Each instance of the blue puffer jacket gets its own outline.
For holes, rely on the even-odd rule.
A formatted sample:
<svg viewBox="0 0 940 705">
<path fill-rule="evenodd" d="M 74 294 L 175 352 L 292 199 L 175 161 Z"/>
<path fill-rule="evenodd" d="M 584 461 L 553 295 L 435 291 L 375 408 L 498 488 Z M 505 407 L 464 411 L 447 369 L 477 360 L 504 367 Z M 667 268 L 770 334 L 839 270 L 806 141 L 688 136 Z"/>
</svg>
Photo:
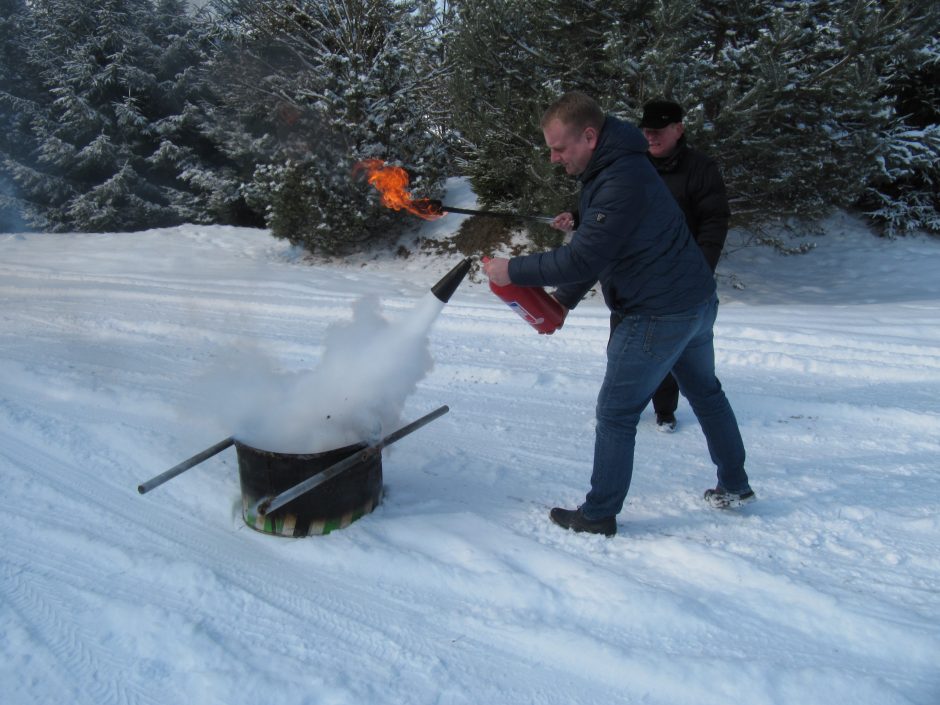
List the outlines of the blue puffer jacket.
<svg viewBox="0 0 940 705">
<path fill-rule="evenodd" d="M 682 312 L 703 302 L 715 292 L 716 286 L 712 272 L 687 228 L 682 211 L 646 155 L 648 144 L 640 131 L 632 125 L 612 117 L 607 117 L 590 163 L 579 177 L 582 184 L 579 207 L 580 223 L 570 243 L 547 252 L 512 258 L 509 265 L 509 275 L 513 283 L 525 286 L 557 286 L 555 295 L 563 305 L 573 309 L 596 282 L 600 281 L 606 303 L 612 311 L 624 314 L 662 315 Z"/>
</svg>

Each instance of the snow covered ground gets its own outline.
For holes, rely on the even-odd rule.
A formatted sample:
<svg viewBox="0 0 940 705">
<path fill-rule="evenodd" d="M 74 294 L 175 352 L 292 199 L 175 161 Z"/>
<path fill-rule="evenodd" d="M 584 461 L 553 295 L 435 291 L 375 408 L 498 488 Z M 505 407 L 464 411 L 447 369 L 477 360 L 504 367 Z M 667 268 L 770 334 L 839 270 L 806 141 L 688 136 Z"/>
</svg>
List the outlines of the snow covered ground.
<svg viewBox="0 0 940 705">
<path fill-rule="evenodd" d="M 579 504 L 589 483 L 594 400 L 603 374 L 608 315 L 596 297 L 579 307 L 556 336 L 538 336 L 478 281 L 466 280 L 433 322 L 426 346 L 435 366 L 408 392 L 401 418 L 406 422 L 448 403 L 450 412 L 384 451 L 386 497 L 374 512 L 329 536 L 288 539 L 255 532 L 243 522 L 235 449 L 229 449 L 144 496 L 136 485 L 229 435 L 232 389 L 257 394 L 275 376 L 305 375 L 318 366 L 327 332 L 350 320 L 355 303 L 374 294 L 391 325 L 408 320 L 435 281 L 461 257 L 362 258 L 329 264 L 306 264 L 291 248 L 261 231 L 194 226 L 132 234 L 0 236 L 0 478 L 5 516 L 0 524 L 0 688 L 3 703 L 315 704 L 548 703 L 937 705 L 940 691 L 940 241 L 919 237 L 889 243 L 865 234 L 855 220 L 842 215 L 827 222 L 814 253 L 796 258 L 753 247 L 734 252 L 720 264 L 722 306 L 716 331 L 719 372 L 742 426 L 757 503 L 735 513 L 707 509 L 700 496 L 715 480 L 700 431 L 683 401 L 676 435 L 657 434 L 648 415 L 640 426 L 633 486 L 613 540 L 564 532 L 547 520 L 550 506 Z M 451 216 L 423 227 L 429 238 L 454 230 L 461 219 Z M 473 198 L 460 188 L 449 200 Z"/>
</svg>

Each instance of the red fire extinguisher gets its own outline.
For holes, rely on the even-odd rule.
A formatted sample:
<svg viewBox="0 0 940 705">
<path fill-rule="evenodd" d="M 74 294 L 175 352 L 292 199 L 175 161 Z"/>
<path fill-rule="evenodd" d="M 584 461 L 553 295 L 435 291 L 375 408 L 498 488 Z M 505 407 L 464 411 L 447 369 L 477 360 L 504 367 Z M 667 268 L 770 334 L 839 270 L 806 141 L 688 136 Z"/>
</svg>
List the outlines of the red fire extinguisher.
<svg viewBox="0 0 940 705">
<path fill-rule="evenodd" d="M 566 313 L 564 307 L 541 287 L 526 287 L 510 284 L 503 286 L 499 286 L 490 281 L 490 289 L 521 317 L 541 334 L 550 334 L 560 328 L 564 320 Z M 483 262 L 487 262 L 490 258 L 484 257 Z"/>
</svg>

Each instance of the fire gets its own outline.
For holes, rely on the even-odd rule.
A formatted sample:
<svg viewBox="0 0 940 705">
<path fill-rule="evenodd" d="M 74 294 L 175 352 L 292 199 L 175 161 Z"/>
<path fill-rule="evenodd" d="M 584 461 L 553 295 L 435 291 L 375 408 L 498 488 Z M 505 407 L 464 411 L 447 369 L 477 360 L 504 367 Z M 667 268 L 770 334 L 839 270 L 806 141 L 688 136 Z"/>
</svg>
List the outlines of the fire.
<svg viewBox="0 0 940 705">
<path fill-rule="evenodd" d="M 406 171 L 401 167 L 389 166 L 379 159 L 366 159 L 357 163 L 353 170 L 354 174 L 364 171 L 367 176 L 367 180 L 380 192 L 383 205 L 394 210 L 405 210 L 427 220 L 434 220 L 445 215 L 438 203 L 428 199 L 414 199 L 407 190 L 409 183 L 409 177 Z"/>
</svg>

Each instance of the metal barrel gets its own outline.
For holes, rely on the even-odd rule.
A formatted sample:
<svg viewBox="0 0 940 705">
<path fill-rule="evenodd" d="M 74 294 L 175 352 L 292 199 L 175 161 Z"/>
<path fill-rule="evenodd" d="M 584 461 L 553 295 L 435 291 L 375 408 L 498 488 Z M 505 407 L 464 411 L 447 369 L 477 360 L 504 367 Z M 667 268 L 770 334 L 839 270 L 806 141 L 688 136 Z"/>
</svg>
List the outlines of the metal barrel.
<svg viewBox="0 0 940 705">
<path fill-rule="evenodd" d="M 137 489 L 140 494 L 144 494 L 200 463 L 217 454 L 235 443 L 234 437 L 229 437 L 224 440 L 208 448 L 153 478 L 139 485 Z"/>
<path fill-rule="evenodd" d="M 279 509 L 291 501 L 329 480 L 346 471 L 375 454 L 381 452 L 383 448 L 399 440 L 449 411 L 449 406 L 443 405 L 434 411 L 401 428 L 385 437 L 376 444 L 360 451 L 348 457 L 289 489 L 273 497 L 263 500 L 258 504 L 257 511 L 260 515 L 266 515 Z"/>
</svg>

